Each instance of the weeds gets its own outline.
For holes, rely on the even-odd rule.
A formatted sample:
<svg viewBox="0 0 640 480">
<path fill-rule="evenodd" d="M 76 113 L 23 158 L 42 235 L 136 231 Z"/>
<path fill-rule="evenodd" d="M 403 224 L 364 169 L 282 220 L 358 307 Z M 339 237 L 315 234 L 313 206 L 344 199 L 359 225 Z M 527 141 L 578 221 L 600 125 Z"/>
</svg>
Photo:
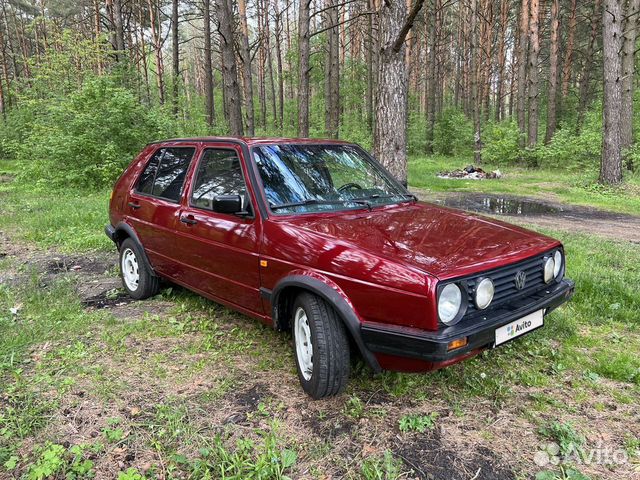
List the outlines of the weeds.
<svg viewBox="0 0 640 480">
<path fill-rule="evenodd" d="M 402 462 L 398 459 L 394 458 L 390 451 L 385 451 L 382 457 L 369 457 L 362 462 L 361 469 L 361 474 L 364 480 L 394 480 L 400 478 L 402 471 Z"/>
<path fill-rule="evenodd" d="M 559 446 L 561 456 L 567 456 L 575 452 L 582 454 L 582 448 L 585 444 L 585 440 L 584 436 L 577 432 L 571 423 L 562 423 L 556 421 L 539 429 L 539 433 L 544 436 L 555 441 Z"/>
<path fill-rule="evenodd" d="M 433 412 L 426 415 L 412 414 L 403 416 L 399 421 L 399 430 L 404 433 L 409 432 L 417 432 L 424 433 L 427 429 L 431 430 L 435 428 L 438 416 L 438 412 Z"/>
</svg>

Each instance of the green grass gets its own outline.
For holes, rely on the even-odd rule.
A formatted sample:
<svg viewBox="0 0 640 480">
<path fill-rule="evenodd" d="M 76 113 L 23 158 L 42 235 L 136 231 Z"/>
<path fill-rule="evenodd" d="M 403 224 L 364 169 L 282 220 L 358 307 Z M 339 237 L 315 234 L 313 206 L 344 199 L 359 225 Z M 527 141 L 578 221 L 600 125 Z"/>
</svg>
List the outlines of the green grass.
<svg viewBox="0 0 640 480">
<path fill-rule="evenodd" d="M 598 173 L 594 171 L 583 172 L 566 170 L 532 169 L 510 166 L 482 165 L 483 170 L 492 171 L 499 168 L 505 177 L 497 180 L 479 180 L 443 179 L 437 178 L 437 173 L 462 168 L 471 163 L 470 159 L 432 156 L 434 157 L 413 157 L 409 163 L 409 186 L 436 192 L 477 192 L 546 197 L 553 195 L 560 201 L 577 205 L 592 206 L 611 211 L 640 215 L 640 173 L 626 175 L 626 183 L 619 187 L 613 188 L 604 187 L 596 183 Z"/>
</svg>

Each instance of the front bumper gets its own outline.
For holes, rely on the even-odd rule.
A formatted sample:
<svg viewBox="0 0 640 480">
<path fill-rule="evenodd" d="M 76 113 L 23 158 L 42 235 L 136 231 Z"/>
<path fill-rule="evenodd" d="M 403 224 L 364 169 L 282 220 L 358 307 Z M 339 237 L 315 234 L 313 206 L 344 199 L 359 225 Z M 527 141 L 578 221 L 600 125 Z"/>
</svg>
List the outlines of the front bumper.
<svg viewBox="0 0 640 480">
<path fill-rule="evenodd" d="M 422 360 L 435 363 L 451 363 L 457 359 L 468 356 L 474 352 L 494 346 L 496 329 L 541 309 L 545 310 L 545 315 L 571 298 L 574 292 L 575 283 L 567 278 L 562 281 L 538 292 L 500 307 L 470 324 L 466 322 L 437 331 L 427 331 L 420 329 L 373 323 L 366 323 L 361 326 L 361 333 L 364 343 L 372 352 L 377 353 Z M 468 343 L 463 347 L 448 351 L 450 341 L 467 337 Z"/>
<path fill-rule="evenodd" d="M 115 243 L 117 243 L 116 234 L 116 230 L 111 224 L 107 224 L 104 229 L 106 235 Z"/>
</svg>

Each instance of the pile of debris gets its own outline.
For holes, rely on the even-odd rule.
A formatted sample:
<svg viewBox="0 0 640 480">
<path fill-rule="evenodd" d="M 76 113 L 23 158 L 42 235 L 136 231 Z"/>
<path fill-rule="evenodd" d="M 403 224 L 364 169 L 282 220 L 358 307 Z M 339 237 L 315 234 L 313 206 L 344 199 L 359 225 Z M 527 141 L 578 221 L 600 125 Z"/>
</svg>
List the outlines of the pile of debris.
<svg viewBox="0 0 640 480">
<path fill-rule="evenodd" d="M 471 180 L 490 179 L 497 179 L 502 177 L 502 173 L 498 170 L 487 172 L 481 168 L 470 165 L 461 170 L 455 170 L 447 172 L 440 172 L 436 177 L 446 179 L 467 179 Z"/>
</svg>

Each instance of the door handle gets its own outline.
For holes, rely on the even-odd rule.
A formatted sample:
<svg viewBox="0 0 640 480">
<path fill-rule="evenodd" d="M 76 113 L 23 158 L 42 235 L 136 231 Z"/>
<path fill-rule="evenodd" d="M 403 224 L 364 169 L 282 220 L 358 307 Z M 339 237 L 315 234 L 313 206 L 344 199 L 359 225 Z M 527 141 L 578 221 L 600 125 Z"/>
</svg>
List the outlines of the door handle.
<svg viewBox="0 0 640 480">
<path fill-rule="evenodd" d="M 188 225 L 194 225 L 198 223 L 195 219 L 189 216 L 182 216 L 181 218 L 180 216 L 180 221 Z"/>
<path fill-rule="evenodd" d="M 137 203 L 133 202 L 128 202 L 128 206 L 134 209 L 138 209 L 142 206 Z"/>
</svg>

